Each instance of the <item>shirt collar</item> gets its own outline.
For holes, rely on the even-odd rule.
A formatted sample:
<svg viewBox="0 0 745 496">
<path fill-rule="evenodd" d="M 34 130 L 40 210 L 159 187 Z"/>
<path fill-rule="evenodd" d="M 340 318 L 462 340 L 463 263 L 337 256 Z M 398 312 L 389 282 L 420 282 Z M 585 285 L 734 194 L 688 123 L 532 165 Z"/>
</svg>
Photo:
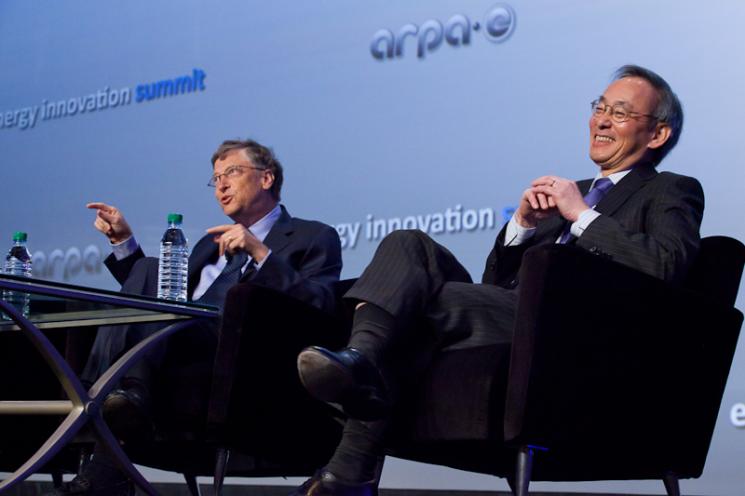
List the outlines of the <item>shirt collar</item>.
<svg viewBox="0 0 745 496">
<path fill-rule="evenodd" d="M 249 227 L 250 232 L 260 241 L 264 241 L 269 232 L 281 215 L 281 208 L 278 202 L 273 209 L 262 218 Z"/>
<path fill-rule="evenodd" d="M 625 170 L 610 174 L 611 175 L 605 176 L 612 181 L 613 185 L 615 185 L 624 177 L 634 169 L 630 168 Z M 596 176 L 593 181 L 590 189 L 592 189 L 598 180 L 603 177 L 600 171 Z"/>
</svg>

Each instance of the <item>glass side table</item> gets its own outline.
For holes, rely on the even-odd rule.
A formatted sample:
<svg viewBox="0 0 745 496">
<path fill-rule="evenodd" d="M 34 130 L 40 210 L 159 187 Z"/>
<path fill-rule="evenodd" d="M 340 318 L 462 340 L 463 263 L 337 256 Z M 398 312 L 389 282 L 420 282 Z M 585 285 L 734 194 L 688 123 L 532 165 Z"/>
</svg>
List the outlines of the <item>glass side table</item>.
<svg viewBox="0 0 745 496">
<path fill-rule="evenodd" d="M 21 482 L 41 468 L 78 434 L 83 427 L 89 424 L 97 442 L 105 446 L 123 471 L 148 495 L 158 495 L 155 490 L 133 465 L 104 421 L 101 412 L 102 402 L 127 371 L 134 364 L 156 344 L 171 335 L 188 327 L 191 319 L 216 319 L 220 313 L 216 307 L 191 303 L 177 303 L 136 295 L 8 275 L 0 275 L 0 332 L 21 332 L 27 337 L 52 370 L 59 381 L 68 399 L 43 401 L 12 401 L 0 400 L 0 415 L 60 415 L 66 417 L 43 445 L 19 468 L 0 484 L 0 493 Z M 45 329 L 69 329 L 94 326 L 134 323 L 163 322 L 166 327 L 137 344 L 117 360 L 87 391 L 63 357 L 40 330 Z M 28 295 L 30 312 L 25 317 L 21 310 L 1 297 L 11 290 L 16 296 Z"/>
</svg>

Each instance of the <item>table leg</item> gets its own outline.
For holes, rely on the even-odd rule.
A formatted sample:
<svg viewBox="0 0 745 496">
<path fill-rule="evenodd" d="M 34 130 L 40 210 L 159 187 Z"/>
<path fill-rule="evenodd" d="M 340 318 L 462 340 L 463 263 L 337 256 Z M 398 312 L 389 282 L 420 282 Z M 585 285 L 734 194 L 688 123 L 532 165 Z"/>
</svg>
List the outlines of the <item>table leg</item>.
<svg viewBox="0 0 745 496">
<path fill-rule="evenodd" d="M 40 469 L 70 441 L 84 425 L 91 421 L 97 439 L 109 452 L 122 470 L 148 495 L 157 496 L 157 492 L 138 471 L 131 462 L 102 418 L 101 406 L 106 396 L 131 366 L 149 351 L 149 347 L 188 326 L 190 321 L 175 323 L 141 341 L 122 356 L 98 379 L 87 393 L 80 381 L 61 355 L 41 331 L 11 305 L 0 299 L 0 309 L 12 318 L 51 367 L 73 405 L 72 410 L 56 430 L 34 455 L 8 478 L 0 483 L 0 494 Z"/>
</svg>

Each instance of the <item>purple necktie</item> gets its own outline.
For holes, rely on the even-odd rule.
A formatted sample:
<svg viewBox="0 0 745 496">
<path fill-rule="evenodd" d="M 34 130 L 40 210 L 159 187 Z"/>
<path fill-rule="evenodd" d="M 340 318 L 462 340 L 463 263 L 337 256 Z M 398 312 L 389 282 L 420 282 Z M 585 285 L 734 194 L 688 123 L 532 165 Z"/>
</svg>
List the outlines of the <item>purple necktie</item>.
<svg viewBox="0 0 745 496">
<path fill-rule="evenodd" d="M 585 203 L 592 208 L 596 206 L 614 184 L 608 177 L 604 177 L 597 180 L 592 188 L 583 198 Z M 571 223 L 568 223 L 559 241 L 560 244 L 565 244 L 574 237 L 570 231 Z"/>
</svg>

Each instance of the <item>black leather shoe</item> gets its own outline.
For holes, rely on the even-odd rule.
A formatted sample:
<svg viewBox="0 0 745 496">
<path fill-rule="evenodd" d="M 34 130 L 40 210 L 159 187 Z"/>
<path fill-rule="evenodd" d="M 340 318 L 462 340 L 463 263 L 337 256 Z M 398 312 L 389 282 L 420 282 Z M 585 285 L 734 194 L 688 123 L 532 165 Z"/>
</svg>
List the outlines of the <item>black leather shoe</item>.
<svg viewBox="0 0 745 496">
<path fill-rule="evenodd" d="M 61 487 L 57 488 L 52 492 L 44 496 L 135 496 L 135 488 L 133 482 L 120 472 L 114 468 L 92 461 L 86 465 L 82 472 L 71 481 L 63 483 Z"/>
<path fill-rule="evenodd" d="M 311 478 L 305 482 L 288 496 L 377 496 L 377 483 L 372 481 L 363 483 L 353 483 L 343 482 L 333 474 L 322 468 Z"/>
<path fill-rule="evenodd" d="M 381 419 L 388 415 L 391 407 L 389 395 L 380 371 L 360 352 L 353 348 L 345 348 L 336 353 L 321 347 L 308 347 L 298 355 L 297 364 L 301 381 L 310 394 L 320 400 L 341 405 L 347 415 L 355 419 L 371 421 Z"/>
<path fill-rule="evenodd" d="M 154 429 L 151 411 L 150 395 L 145 387 L 131 387 L 126 389 L 117 389 L 110 393 L 104 401 L 102 413 L 105 421 L 114 434 L 119 440 L 131 443 L 152 441 Z"/>
</svg>

